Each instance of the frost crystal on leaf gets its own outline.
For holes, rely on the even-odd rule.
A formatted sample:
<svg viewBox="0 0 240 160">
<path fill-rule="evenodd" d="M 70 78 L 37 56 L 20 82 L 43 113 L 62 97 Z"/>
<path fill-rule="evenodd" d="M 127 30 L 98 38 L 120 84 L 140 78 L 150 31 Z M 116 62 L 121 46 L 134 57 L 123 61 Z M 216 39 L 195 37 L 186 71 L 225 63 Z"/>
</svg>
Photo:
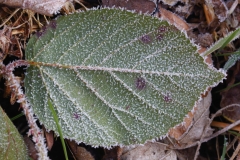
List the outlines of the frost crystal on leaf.
<svg viewBox="0 0 240 160">
<path fill-rule="evenodd" d="M 192 108 L 202 93 L 206 91 L 209 86 L 214 86 L 225 77 L 224 73 L 204 63 L 204 59 L 197 53 L 197 49 L 184 34 L 166 22 L 150 16 L 136 14 L 128 11 L 113 9 L 102 9 L 100 10 L 91 10 L 60 17 L 56 21 L 56 27 L 48 28 L 40 38 L 33 36 L 29 41 L 26 51 L 26 58 L 32 66 L 28 67 L 25 82 L 26 94 L 37 116 L 47 129 L 57 131 L 53 118 L 47 104 L 48 97 L 50 97 L 59 119 L 59 123 L 62 128 L 64 137 L 95 146 L 102 146 L 106 147 L 118 145 L 126 145 L 143 143 L 149 140 L 163 136 L 167 133 L 170 128 L 182 122 L 184 117 Z"/>
</svg>

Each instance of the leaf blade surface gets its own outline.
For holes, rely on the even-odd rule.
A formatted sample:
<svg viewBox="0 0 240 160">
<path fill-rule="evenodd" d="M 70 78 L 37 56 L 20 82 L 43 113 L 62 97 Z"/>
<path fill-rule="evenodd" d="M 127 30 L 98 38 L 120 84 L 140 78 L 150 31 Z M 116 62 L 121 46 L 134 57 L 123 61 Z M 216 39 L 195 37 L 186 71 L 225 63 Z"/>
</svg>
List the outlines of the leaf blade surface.
<svg viewBox="0 0 240 160">
<path fill-rule="evenodd" d="M 27 148 L 22 137 L 19 133 L 17 129 L 8 117 L 1 107 L 0 108 L 0 125 L 1 123 L 0 132 L 1 137 L 0 140 L 0 159 L 9 160 L 26 160 L 29 158 L 27 152 Z"/>
<path fill-rule="evenodd" d="M 63 130 L 64 137 L 96 146 L 126 145 L 138 143 L 143 143 L 147 140 L 165 135 L 170 128 L 182 122 L 183 118 L 199 99 L 200 95 L 210 86 L 214 86 L 225 77 L 224 73 L 204 63 L 203 59 L 196 51 L 197 49 L 184 34 L 166 22 L 152 17 L 114 9 L 100 9 L 61 17 L 56 20 L 56 28 L 49 26 L 41 37 L 33 36 L 30 40 L 26 50 L 26 59 L 33 65 L 27 69 L 28 74 L 25 80 L 26 94 L 37 116 L 46 128 L 57 131 L 47 105 L 48 98 L 50 97 L 59 117 L 59 122 Z"/>
</svg>

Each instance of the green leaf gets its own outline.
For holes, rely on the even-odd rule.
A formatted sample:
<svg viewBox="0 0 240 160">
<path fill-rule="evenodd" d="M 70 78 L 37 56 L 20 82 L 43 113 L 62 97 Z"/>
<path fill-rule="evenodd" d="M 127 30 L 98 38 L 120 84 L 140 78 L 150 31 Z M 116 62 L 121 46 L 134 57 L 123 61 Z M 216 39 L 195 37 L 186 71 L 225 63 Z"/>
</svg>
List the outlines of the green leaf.
<svg viewBox="0 0 240 160">
<path fill-rule="evenodd" d="M 191 43 L 185 34 L 166 22 L 150 16 L 136 14 L 128 11 L 113 9 L 102 9 L 88 11 L 60 17 L 55 21 L 50 23 L 46 29 L 31 37 L 26 50 L 26 58 L 31 65 L 27 70 L 25 81 L 26 94 L 37 116 L 47 129 L 57 131 L 55 123 L 48 106 L 49 96 L 57 114 L 64 137 L 95 146 L 127 145 L 140 143 L 166 135 L 170 128 L 182 122 L 185 116 L 200 98 L 201 93 L 205 92 L 209 86 L 214 86 L 225 78 L 225 73 L 214 68 L 204 63 L 204 59 L 197 53 L 197 47 Z"/>
<path fill-rule="evenodd" d="M 28 156 L 25 144 L 22 137 L 21 136 L 16 128 L 8 117 L 2 109 L 0 106 L 0 125 L 1 123 L 0 132 L 0 155 L 0 159 L 3 160 L 27 160 L 28 158 Z"/>
<path fill-rule="evenodd" d="M 229 58 L 227 62 L 225 64 L 223 68 L 223 69 L 227 71 L 229 69 L 234 65 L 235 65 L 235 64 L 240 58 L 240 51 L 239 50 L 233 53 L 232 54 Z"/>
<path fill-rule="evenodd" d="M 201 54 L 204 56 L 206 56 L 219 49 L 222 49 L 223 48 L 232 41 L 238 38 L 240 34 L 240 28 L 235 29 L 233 32 L 231 32 L 223 38 L 218 41 L 209 48 L 206 51 Z"/>
</svg>

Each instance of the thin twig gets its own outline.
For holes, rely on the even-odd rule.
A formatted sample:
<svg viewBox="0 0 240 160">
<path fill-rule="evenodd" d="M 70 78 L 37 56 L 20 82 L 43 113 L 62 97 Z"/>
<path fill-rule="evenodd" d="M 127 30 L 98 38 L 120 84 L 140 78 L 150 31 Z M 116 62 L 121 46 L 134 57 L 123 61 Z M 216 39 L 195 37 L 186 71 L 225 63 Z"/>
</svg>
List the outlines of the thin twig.
<svg viewBox="0 0 240 160">
<path fill-rule="evenodd" d="M 189 145 L 183 147 L 179 147 L 175 146 L 171 148 L 175 149 L 184 149 L 198 145 L 200 143 L 206 142 L 209 141 L 209 140 L 214 138 L 223 133 L 240 124 L 240 120 L 239 120 L 237 121 L 236 121 L 228 126 L 216 132 L 210 136 L 206 138 L 200 139 L 200 140 L 193 143 Z M 211 119 L 210 118 L 210 122 L 212 122 L 214 118 L 220 115 L 221 115 L 222 111 L 231 107 L 236 106 L 240 107 L 240 104 L 232 104 L 230 105 L 229 105 L 219 110 L 214 114 L 213 115 Z M 207 130 L 207 127 L 206 127 L 203 133 L 204 136 Z"/>
<path fill-rule="evenodd" d="M 234 160 L 235 157 L 239 154 L 240 148 L 240 142 L 239 144 L 240 141 L 238 141 L 238 145 L 236 149 L 229 160 Z"/>
<path fill-rule="evenodd" d="M 8 85 L 11 89 L 12 92 L 16 94 L 17 100 L 18 98 L 17 102 L 20 103 L 29 124 L 30 129 L 28 133 L 29 137 L 30 135 L 34 136 L 32 138 L 35 143 L 35 146 L 38 152 L 38 159 L 41 160 L 49 160 L 49 158 L 47 154 L 47 148 L 45 144 L 45 139 L 42 130 L 37 126 L 36 121 L 37 120 L 34 116 L 34 114 L 32 108 L 31 109 L 30 105 L 26 99 L 25 95 L 22 90 L 20 84 L 16 79 L 13 73 L 13 71 L 16 67 L 23 66 L 27 66 L 29 65 L 27 61 L 21 60 L 17 60 L 19 61 L 15 61 L 7 65 L 6 68 L 2 63 L 1 66 L 1 72 L 6 80 L 6 85 Z"/>
<path fill-rule="evenodd" d="M 0 28 L 8 22 L 14 15 L 15 14 L 21 9 L 17 9 L 3 22 L 0 26 Z"/>
</svg>

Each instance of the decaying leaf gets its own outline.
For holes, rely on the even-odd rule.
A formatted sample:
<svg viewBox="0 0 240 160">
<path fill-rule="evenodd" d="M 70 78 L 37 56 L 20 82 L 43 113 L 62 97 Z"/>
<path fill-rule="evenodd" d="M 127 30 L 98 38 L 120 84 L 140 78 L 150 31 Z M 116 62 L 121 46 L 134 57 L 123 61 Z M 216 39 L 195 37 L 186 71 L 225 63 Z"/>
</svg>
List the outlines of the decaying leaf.
<svg viewBox="0 0 240 160">
<path fill-rule="evenodd" d="M 102 146 L 106 147 L 120 145 L 126 145 L 144 143 L 148 140 L 165 136 L 169 129 L 182 122 L 184 117 L 193 107 L 199 99 L 200 95 L 206 91 L 208 87 L 216 85 L 225 77 L 224 71 L 216 69 L 204 62 L 204 58 L 199 55 L 196 46 L 192 44 L 185 34 L 166 22 L 150 16 L 136 14 L 131 12 L 118 9 L 100 9 L 60 17 L 43 31 L 35 35 L 30 39 L 26 49 L 26 59 L 31 65 L 27 70 L 25 81 L 26 94 L 37 116 L 47 129 L 57 131 L 55 124 L 47 103 L 49 99 L 55 108 L 64 137 L 95 146 Z"/>
<path fill-rule="evenodd" d="M 58 12 L 67 1 L 71 1 L 69 0 L 25 0 L 21 1 L 17 0 L 10 0 L 4 1 L 6 0 L 0 0 L 0 4 L 4 4 L 10 6 L 10 7 L 14 7 L 26 9 L 30 9 L 36 12 L 44 15 L 48 15 L 51 16 L 53 14 Z"/>
<path fill-rule="evenodd" d="M 181 31 L 182 30 L 186 31 L 190 29 L 190 28 L 186 22 L 181 18 L 175 14 L 163 8 L 161 8 L 161 15 L 163 19 L 168 21 L 169 23 L 173 24 L 178 27 Z"/>
<path fill-rule="evenodd" d="M 103 158 L 101 159 L 104 160 L 110 160 L 108 159 L 120 160 L 121 158 L 122 153 L 123 149 L 122 148 L 117 146 L 118 147 L 114 147 L 110 149 L 104 149 L 105 154 Z"/>
<path fill-rule="evenodd" d="M 76 160 L 94 160 L 94 158 L 91 154 L 91 153 L 87 151 L 84 147 L 79 146 L 73 141 L 69 141 L 69 140 L 67 141 L 69 148 L 70 146 L 71 151 L 73 155 Z"/>
<path fill-rule="evenodd" d="M 44 127 L 43 125 L 43 129 L 46 140 L 47 147 L 49 151 L 51 150 L 54 143 L 54 132 L 53 131 L 47 132 L 45 128 Z"/>
<path fill-rule="evenodd" d="M 240 87 L 239 85 L 237 86 L 232 88 L 227 91 L 222 93 L 222 99 L 220 104 L 221 108 L 223 108 L 229 105 L 234 104 L 240 104 L 240 98 L 239 100 L 240 94 Z M 234 106 L 224 110 L 223 112 L 223 116 L 227 118 L 228 120 L 232 121 L 236 121 L 240 119 L 240 108 L 238 106 Z"/>
<path fill-rule="evenodd" d="M 169 136 L 173 138 L 177 141 L 177 144 L 181 146 L 181 147 L 189 145 L 193 143 L 194 142 L 198 141 L 202 138 L 207 137 L 212 134 L 213 130 L 213 129 L 210 128 L 209 109 L 211 102 L 212 96 L 211 98 L 211 93 L 209 92 L 206 97 L 205 97 L 198 103 L 197 104 L 196 108 L 195 106 L 194 114 L 190 113 L 187 115 L 189 116 L 184 119 L 184 123 L 173 128 L 169 130 Z M 207 130 L 204 134 L 205 129 Z"/>
<path fill-rule="evenodd" d="M 159 160 L 161 157 L 161 160 L 177 160 L 177 156 L 174 150 L 166 149 L 168 148 L 164 145 L 160 143 L 153 143 L 149 142 L 142 146 L 143 145 L 138 145 L 135 147 L 126 147 L 123 149 L 123 153 L 121 157 L 122 160 Z"/>
<path fill-rule="evenodd" d="M 155 8 L 155 4 L 151 1 L 141 0 L 127 0 L 129 1 L 123 0 L 110 0 L 112 1 L 106 0 L 102 0 L 102 4 L 103 6 L 112 7 L 120 7 L 125 8 L 129 10 L 135 10 L 136 12 L 149 13 L 153 12 Z"/>
<path fill-rule="evenodd" d="M 184 4 L 188 4 L 189 2 L 189 0 L 177 0 L 179 1 L 173 0 L 161 0 L 163 3 L 168 5 L 173 6 L 177 3 L 179 2 Z"/>
<path fill-rule="evenodd" d="M 31 139 L 29 138 L 31 137 L 25 136 L 24 137 L 24 141 L 27 147 L 28 155 L 28 156 L 32 158 L 32 160 L 37 160 L 38 158 L 38 153 L 35 147 L 35 145 Z"/>
<path fill-rule="evenodd" d="M 5 58 L 7 55 L 10 45 L 11 39 L 10 41 L 11 37 L 11 28 L 10 28 L 6 26 L 3 26 L 5 27 L 1 30 L 0 31 L 0 62 L 2 62 Z"/>
</svg>

